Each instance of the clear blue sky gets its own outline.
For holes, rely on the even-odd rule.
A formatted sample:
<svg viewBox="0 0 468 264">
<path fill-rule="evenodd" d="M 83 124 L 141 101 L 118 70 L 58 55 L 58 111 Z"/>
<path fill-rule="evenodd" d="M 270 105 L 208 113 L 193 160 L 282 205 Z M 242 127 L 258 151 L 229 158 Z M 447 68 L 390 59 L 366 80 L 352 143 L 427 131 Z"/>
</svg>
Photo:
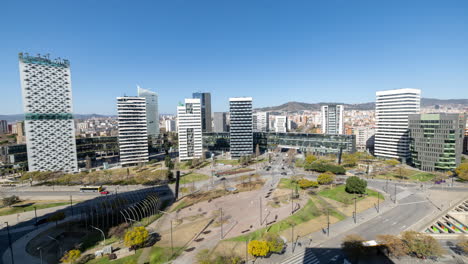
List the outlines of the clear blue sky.
<svg viewBox="0 0 468 264">
<path fill-rule="evenodd" d="M 74 104 L 74 113 L 116 114 L 115 97 L 125 95 L 136 95 L 136 85 L 159 92 L 160 113 L 174 113 L 178 102 L 191 95 L 195 91 L 208 91 L 212 93 L 213 111 L 227 110 L 229 97 L 250 96 L 254 97 L 254 107 L 277 105 L 289 101 L 314 102 L 331 101 L 351 103 L 373 101 L 377 90 L 409 87 L 422 89 L 423 98 L 468 98 L 468 1 L 394 1 L 331 1 L 216 0 L 116 1 L 93 0 L 67 1 L 23 1 L 4 0 L 0 5 L 0 114 L 22 113 L 22 106 L 17 54 L 22 51 L 32 54 L 49 54 L 53 57 L 67 58 L 71 61 Z"/>
</svg>

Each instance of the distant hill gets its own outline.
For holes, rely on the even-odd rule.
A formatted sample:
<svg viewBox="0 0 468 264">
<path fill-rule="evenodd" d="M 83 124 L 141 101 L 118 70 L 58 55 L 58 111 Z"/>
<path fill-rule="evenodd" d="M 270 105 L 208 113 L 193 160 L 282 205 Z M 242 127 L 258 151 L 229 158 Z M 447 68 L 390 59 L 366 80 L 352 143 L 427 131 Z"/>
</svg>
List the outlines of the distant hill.
<svg viewBox="0 0 468 264">
<path fill-rule="evenodd" d="M 20 121 L 24 120 L 24 115 L 22 114 L 14 114 L 10 115 L 0 115 L 0 120 L 6 120 L 7 122 L 11 122 Z M 110 117 L 114 117 L 114 115 L 108 115 L 90 114 L 74 114 L 74 118 L 77 119 L 87 119 L 95 117 L 103 117 L 101 118 Z"/>
<path fill-rule="evenodd" d="M 322 105 L 331 104 L 343 104 L 347 110 L 375 110 L 375 103 L 373 102 L 354 104 L 345 104 L 337 102 L 331 103 L 322 102 L 318 103 L 289 102 L 278 106 L 259 108 L 255 109 L 255 111 L 268 111 L 272 112 L 276 111 L 281 112 L 295 112 L 307 110 L 312 111 L 319 111 Z M 428 107 L 437 105 L 446 106 L 450 105 L 453 106 L 461 106 L 468 107 L 468 99 L 442 99 L 426 98 L 422 98 L 421 101 L 422 107 Z"/>
</svg>

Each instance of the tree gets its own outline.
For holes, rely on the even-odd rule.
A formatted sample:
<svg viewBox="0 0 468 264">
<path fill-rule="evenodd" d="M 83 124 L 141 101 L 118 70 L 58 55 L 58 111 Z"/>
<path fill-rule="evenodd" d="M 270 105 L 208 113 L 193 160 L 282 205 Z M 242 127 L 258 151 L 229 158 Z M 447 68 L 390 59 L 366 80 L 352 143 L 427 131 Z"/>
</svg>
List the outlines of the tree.
<svg viewBox="0 0 468 264">
<path fill-rule="evenodd" d="M 204 249 L 200 251 L 199 251 L 196 256 L 196 263 L 199 264 L 210 264 L 212 263 L 210 250 L 208 249 Z"/>
<path fill-rule="evenodd" d="M 455 170 L 455 171 L 458 177 L 463 180 L 468 180 L 468 163 L 461 163 Z"/>
<path fill-rule="evenodd" d="M 10 207 L 14 204 L 20 202 L 20 200 L 18 196 L 14 195 L 6 197 L 5 196 L 2 200 L 4 206 L 6 206 Z"/>
<path fill-rule="evenodd" d="M 149 233 L 145 227 L 141 226 L 137 227 L 135 227 L 130 230 L 126 232 L 124 239 L 124 244 L 127 246 L 136 250 L 137 247 L 140 246 L 145 243 L 149 236 Z"/>
<path fill-rule="evenodd" d="M 366 191 L 367 185 L 367 181 L 363 180 L 356 176 L 352 176 L 346 179 L 346 186 L 345 188 L 346 192 L 351 193 L 364 194 Z"/>
<path fill-rule="evenodd" d="M 60 260 L 62 262 L 66 263 L 70 263 L 72 264 L 79 259 L 81 255 L 81 251 L 76 249 L 71 250 L 67 251 L 64 255 Z"/>
<path fill-rule="evenodd" d="M 305 159 L 305 163 L 307 164 L 311 164 L 317 160 L 317 157 L 311 154 L 307 154 L 307 155 Z"/>
<path fill-rule="evenodd" d="M 342 249 L 346 252 L 349 257 L 354 259 L 357 263 L 356 259 L 357 261 L 364 252 L 364 247 L 362 243 L 365 239 L 356 234 L 351 234 L 346 236 L 345 236 L 341 245 Z"/>
<path fill-rule="evenodd" d="M 248 247 L 248 253 L 252 255 L 253 256 L 257 256 L 262 257 L 266 256 L 269 252 L 269 250 L 270 250 L 267 242 L 265 241 L 253 240 L 249 242 Z"/>
<path fill-rule="evenodd" d="M 384 163 L 390 166 L 395 167 L 397 165 L 401 163 L 397 160 L 395 159 L 388 159 L 387 161 L 386 159 Z"/>
<path fill-rule="evenodd" d="M 403 256 L 408 254 L 409 251 L 407 246 L 405 242 L 397 236 L 391 235 L 379 235 L 378 234 L 377 239 L 380 243 L 385 245 L 385 246 L 388 250 L 390 254 L 391 255 L 397 257 Z"/>
<path fill-rule="evenodd" d="M 427 235 L 414 231 L 406 231 L 402 233 L 402 238 L 405 242 L 408 248 L 409 252 L 419 257 L 429 257 L 438 256 L 442 255 L 443 251 L 442 247 L 440 245 L 434 237 Z"/>
<path fill-rule="evenodd" d="M 269 232 L 270 233 L 267 232 L 263 237 L 264 240 L 266 241 L 270 252 L 276 252 L 278 253 L 282 251 L 284 247 L 284 242 L 278 234 Z"/>
<path fill-rule="evenodd" d="M 47 222 L 55 222 L 57 226 L 58 222 L 59 221 L 60 221 L 64 219 L 65 219 L 65 213 L 61 211 L 59 212 L 57 212 L 53 214 L 47 218 Z"/>
<path fill-rule="evenodd" d="M 344 166 L 352 167 L 356 166 L 359 159 L 359 154 L 355 153 L 344 153 L 342 156 Z"/>
<path fill-rule="evenodd" d="M 313 187 L 318 187 L 318 185 L 319 185 L 317 181 L 313 181 L 305 179 L 300 179 L 298 182 L 300 188 L 305 189 Z"/>
<path fill-rule="evenodd" d="M 335 179 L 335 174 L 334 174 L 330 172 L 326 172 L 321 174 L 320 174 L 317 179 L 317 182 L 322 185 L 328 184 L 332 183 Z"/>
</svg>

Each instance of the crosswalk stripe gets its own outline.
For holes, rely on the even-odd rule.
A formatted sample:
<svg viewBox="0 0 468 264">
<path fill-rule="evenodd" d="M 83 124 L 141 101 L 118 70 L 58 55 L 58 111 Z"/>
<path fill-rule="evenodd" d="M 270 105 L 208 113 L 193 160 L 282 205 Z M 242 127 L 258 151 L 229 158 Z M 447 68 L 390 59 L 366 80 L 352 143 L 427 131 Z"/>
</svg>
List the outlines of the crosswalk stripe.
<svg viewBox="0 0 468 264">
<path fill-rule="evenodd" d="M 315 254 L 308 252 L 306 256 L 305 253 L 305 251 L 303 251 L 299 253 L 294 255 L 282 262 L 284 264 L 316 264 L 320 263 Z"/>
</svg>

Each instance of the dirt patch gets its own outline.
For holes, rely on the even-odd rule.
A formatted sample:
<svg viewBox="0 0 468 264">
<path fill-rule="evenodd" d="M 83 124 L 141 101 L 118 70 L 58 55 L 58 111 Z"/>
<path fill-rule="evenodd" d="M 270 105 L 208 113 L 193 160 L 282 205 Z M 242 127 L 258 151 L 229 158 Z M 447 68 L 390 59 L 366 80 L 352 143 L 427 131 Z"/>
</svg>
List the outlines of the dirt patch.
<svg viewBox="0 0 468 264">
<path fill-rule="evenodd" d="M 227 256 L 234 255 L 238 256 L 245 259 L 247 243 L 245 242 L 226 241 L 222 241 L 216 245 L 213 249 L 213 253 L 217 253 L 221 255 Z"/>
<path fill-rule="evenodd" d="M 189 241 L 205 227 L 210 220 L 205 218 L 200 220 L 190 223 L 178 225 L 176 229 L 173 226 L 173 231 L 172 233 L 174 246 L 181 247 L 185 245 Z M 171 247 L 171 234 L 170 229 L 161 232 L 161 241 L 158 242 L 158 245 L 162 247 Z"/>
<path fill-rule="evenodd" d="M 354 203 L 350 205 L 347 205 L 339 202 L 335 200 L 324 197 L 321 198 L 330 204 L 338 211 L 349 217 L 353 215 L 354 209 Z M 372 207 L 376 204 L 377 204 L 377 199 L 378 198 L 370 196 L 372 197 L 367 197 L 362 200 L 358 201 L 356 205 L 357 211 L 358 213 L 366 210 Z"/>
</svg>

